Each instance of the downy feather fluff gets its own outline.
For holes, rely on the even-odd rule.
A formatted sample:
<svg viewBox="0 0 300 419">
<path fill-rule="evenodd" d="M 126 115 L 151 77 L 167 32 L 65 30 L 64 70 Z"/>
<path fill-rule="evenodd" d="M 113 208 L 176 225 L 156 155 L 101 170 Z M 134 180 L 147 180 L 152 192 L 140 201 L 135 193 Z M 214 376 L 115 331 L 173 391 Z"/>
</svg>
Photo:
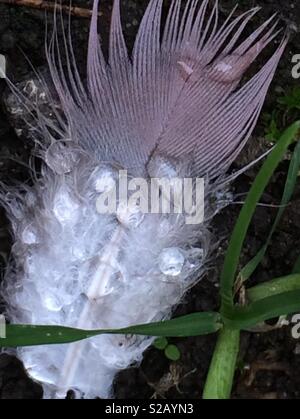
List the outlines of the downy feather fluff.
<svg viewBox="0 0 300 419">
<path fill-rule="evenodd" d="M 184 4 L 179 0 L 172 0 L 163 32 L 161 32 L 163 0 L 150 0 L 137 35 L 133 51 L 130 57 L 123 36 L 120 17 L 120 0 L 115 0 L 113 7 L 108 60 L 104 57 L 97 34 L 98 0 L 94 0 L 87 60 L 87 78 L 83 81 L 79 75 L 73 53 L 70 32 L 63 31 L 64 52 L 60 50 L 56 24 L 47 49 L 48 62 L 55 93 L 54 97 L 40 76 L 52 108 L 51 117 L 42 111 L 36 100 L 30 100 L 12 86 L 15 95 L 31 117 L 30 132 L 36 143 L 36 149 L 44 164 L 32 187 L 3 188 L 2 199 L 11 221 L 15 242 L 12 253 L 13 259 L 1 290 L 7 302 L 7 314 L 13 323 L 62 325 L 91 329 L 124 327 L 168 318 L 184 294 L 205 273 L 205 262 L 213 246 L 209 229 L 210 220 L 221 206 L 220 188 L 227 170 L 247 142 L 258 119 L 266 94 L 287 41 L 283 39 L 275 52 L 257 73 L 245 82 L 241 81 L 247 70 L 261 52 L 278 34 L 273 16 L 241 43 L 240 38 L 248 22 L 258 12 L 257 7 L 234 18 L 233 13 L 219 26 L 218 3 L 209 12 L 209 1 L 188 0 Z M 45 398 L 63 398 L 71 388 L 86 398 L 111 396 L 114 377 L 118 371 L 140 361 L 144 350 L 153 342 L 148 338 L 105 335 L 88 341 L 63 346 L 21 348 L 16 351 L 31 378 L 43 384 Z M 129 176 L 142 176 L 149 180 L 164 175 L 168 177 L 206 177 L 205 220 L 201 225 L 187 225 L 182 214 L 142 214 L 122 210 L 117 214 L 100 215 L 96 208 L 99 179 L 116 177 L 120 168 L 128 170 Z M 67 58 L 64 66 L 62 54 Z"/>
</svg>

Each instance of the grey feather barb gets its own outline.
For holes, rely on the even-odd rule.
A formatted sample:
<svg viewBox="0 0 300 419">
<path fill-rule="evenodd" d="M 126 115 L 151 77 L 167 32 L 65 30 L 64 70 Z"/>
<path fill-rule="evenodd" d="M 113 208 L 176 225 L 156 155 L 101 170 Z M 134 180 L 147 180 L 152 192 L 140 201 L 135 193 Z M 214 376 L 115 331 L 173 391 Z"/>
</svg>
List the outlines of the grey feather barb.
<svg viewBox="0 0 300 419">
<path fill-rule="evenodd" d="M 161 26 L 163 0 L 151 0 L 141 23 L 131 57 L 126 46 L 121 25 L 119 0 L 114 1 L 111 25 L 108 63 L 104 56 L 98 37 L 98 0 L 94 0 L 87 55 L 87 80 L 83 81 L 79 75 L 72 47 L 71 30 L 63 32 L 63 51 L 59 48 L 57 15 L 54 24 L 54 31 L 46 48 L 49 67 L 55 91 L 53 96 L 39 75 L 39 80 L 52 104 L 51 117 L 43 111 L 37 102 L 11 85 L 13 92 L 30 117 L 30 132 L 44 161 L 42 172 L 32 187 L 24 185 L 17 190 L 3 190 L 2 199 L 12 223 L 15 241 L 13 249 L 14 263 L 7 272 L 1 292 L 7 302 L 7 314 L 13 323 L 56 324 L 89 329 L 119 328 L 168 318 L 187 290 L 203 277 L 214 243 L 209 229 L 211 219 L 228 201 L 220 187 L 224 188 L 226 172 L 251 136 L 279 61 L 287 43 L 287 36 L 283 37 L 275 52 L 255 75 L 243 84 L 242 79 L 259 54 L 279 35 L 274 15 L 241 43 L 239 40 L 249 21 L 258 11 L 257 7 L 234 18 L 232 14 L 219 26 L 218 1 L 214 5 L 212 12 L 208 13 L 208 0 L 187 0 L 183 9 L 181 0 L 172 0 L 162 35 Z M 150 338 L 104 335 L 85 342 L 66 346 L 19 348 L 17 354 L 31 377 L 43 384 L 45 398 L 63 398 L 70 388 L 80 397 L 110 397 L 115 374 L 121 369 L 141 361 L 143 352 L 152 342 Z M 142 214 L 134 208 L 122 208 L 120 202 L 116 213 L 100 214 L 97 210 L 97 197 L 104 182 L 117 180 L 120 169 L 127 170 L 130 177 L 142 176 L 147 182 L 160 177 L 175 178 L 205 177 L 205 217 L 202 225 L 188 225 L 183 214 Z"/>
<path fill-rule="evenodd" d="M 251 134 L 279 59 L 286 44 L 285 38 L 276 52 L 260 71 L 240 89 L 235 88 L 249 66 L 276 35 L 274 25 L 260 38 L 261 33 L 272 23 L 272 18 L 240 45 L 236 44 L 246 24 L 259 9 L 252 10 L 217 29 L 218 15 L 217 3 L 207 23 L 203 20 L 209 2 L 204 1 L 196 14 L 197 1 L 188 1 L 184 15 L 180 21 L 180 1 L 172 2 L 162 41 L 160 35 L 162 1 L 151 1 L 143 19 L 136 41 L 131 62 L 129 59 L 121 28 L 118 0 L 114 6 L 111 28 L 109 67 L 105 61 L 97 37 L 97 21 L 95 14 L 92 20 L 88 56 L 88 81 L 92 105 L 90 110 L 83 101 L 81 109 L 89 109 L 92 127 L 101 120 L 100 138 L 85 138 L 87 148 L 92 146 L 107 156 L 107 160 L 116 159 L 126 167 L 144 167 L 155 145 L 159 151 L 179 158 L 184 152 L 193 154 L 196 175 L 216 176 L 229 166 Z M 99 6 L 94 2 L 94 11 Z M 76 96 L 81 97 L 78 90 Z"/>
</svg>

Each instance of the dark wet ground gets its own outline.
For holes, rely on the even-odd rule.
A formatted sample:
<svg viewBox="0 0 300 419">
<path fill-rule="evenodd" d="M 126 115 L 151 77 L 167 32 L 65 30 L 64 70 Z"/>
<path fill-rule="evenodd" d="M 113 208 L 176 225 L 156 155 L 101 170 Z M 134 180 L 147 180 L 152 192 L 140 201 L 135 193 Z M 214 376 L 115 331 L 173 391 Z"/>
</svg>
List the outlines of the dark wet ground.
<svg viewBox="0 0 300 419">
<path fill-rule="evenodd" d="M 215 337 L 196 338 L 174 340 L 182 355 L 180 361 L 173 363 L 167 360 L 163 353 L 153 348 L 148 350 L 140 367 L 121 372 L 115 384 L 116 398 L 200 398 L 215 342 Z M 236 377 L 233 398 L 260 398 L 273 399 L 300 398 L 300 341 L 292 339 L 290 327 L 265 334 L 243 334 L 239 366 Z M 0 4 L 0 53 L 8 55 L 9 74 L 16 78 L 28 75 L 29 67 L 24 58 L 23 51 L 37 68 L 46 62 L 43 52 L 45 23 L 43 12 L 23 7 L 17 7 Z M 277 11 L 283 24 L 289 27 L 292 35 L 289 45 L 282 60 L 264 109 L 264 114 L 270 114 L 277 106 L 277 98 L 300 82 L 291 77 L 291 59 L 294 54 L 300 54 L 300 0 L 282 0 L 268 1 L 240 0 L 240 8 L 244 10 L 257 5 L 262 6 L 262 10 L 249 26 L 249 30 Z M 255 283 L 290 273 L 300 249 L 300 182 L 292 203 L 287 209 L 267 255 L 251 281 Z M 187 295 L 183 303 L 176 311 L 176 316 L 192 312 L 217 309 L 219 304 L 217 283 L 227 238 L 231 232 L 240 207 L 232 206 L 216 219 L 215 228 L 218 235 L 226 239 L 215 256 L 213 266 L 206 278 Z M 13 157 L 27 162 L 30 154 L 30 143 L 19 140 L 2 109 L 0 113 L 0 180 L 25 179 L 26 169 L 7 158 Z M 4 354 L 0 358 L 0 398 L 41 398 L 41 389 L 27 378 L 19 362 Z M 241 262 L 249 260 L 263 244 L 277 209 L 259 207 L 250 231 Z M 122 1 L 125 6 L 123 16 L 128 42 L 132 44 L 139 20 L 143 13 L 148 0 Z M 252 141 L 235 166 L 240 167 L 269 147 L 263 138 L 264 129 L 261 118 Z M 281 165 L 263 199 L 266 204 L 279 204 L 288 164 L 286 160 Z M 9 228 L 3 212 L 0 212 L 0 264 L 4 268 L 10 248 Z M 73 28 L 75 44 L 79 51 L 85 51 L 89 20 L 78 18 L 73 20 Z M 256 167 L 237 180 L 235 187 L 237 193 L 247 192 L 257 172 Z M 102 0 L 103 22 L 101 28 L 104 46 L 107 43 L 107 32 L 112 0 Z M 235 0 L 220 0 L 221 13 L 226 16 L 234 4 Z M 89 7 L 92 1 L 78 0 L 74 4 Z M 6 83 L 0 81 L 0 101 Z M 84 54 L 78 54 L 80 64 L 84 64 Z M 289 119 L 300 117 L 295 114 Z"/>
</svg>

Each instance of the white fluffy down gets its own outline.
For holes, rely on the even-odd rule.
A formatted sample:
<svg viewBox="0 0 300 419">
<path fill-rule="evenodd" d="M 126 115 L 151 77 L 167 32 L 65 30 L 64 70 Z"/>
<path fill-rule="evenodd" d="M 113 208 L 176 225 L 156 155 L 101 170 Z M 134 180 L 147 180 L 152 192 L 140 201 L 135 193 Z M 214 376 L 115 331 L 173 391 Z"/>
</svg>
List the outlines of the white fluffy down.
<svg viewBox="0 0 300 419">
<path fill-rule="evenodd" d="M 7 274 L 3 291 L 8 303 L 8 315 L 12 322 L 21 323 L 70 326 L 88 329 L 118 328 L 167 318 L 186 290 L 199 278 L 209 244 L 208 235 L 203 226 L 186 225 L 184 215 L 169 215 L 145 214 L 136 222 L 136 213 L 133 221 L 119 214 L 98 214 L 96 206 L 99 184 L 104 177 L 117 173 L 113 167 L 88 161 L 85 155 L 68 173 L 57 174 L 47 167 L 43 168 L 43 175 L 33 188 L 12 195 L 7 193 L 5 204 L 10 215 L 16 240 L 13 249 L 16 264 Z M 30 376 L 44 385 L 45 397 L 64 397 L 69 388 L 88 398 L 99 396 L 103 398 L 110 396 L 113 380 L 117 371 L 140 361 L 144 350 L 151 344 L 152 339 L 139 337 L 103 335 L 78 344 L 18 349 L 18 354 Z"/>
</svg>

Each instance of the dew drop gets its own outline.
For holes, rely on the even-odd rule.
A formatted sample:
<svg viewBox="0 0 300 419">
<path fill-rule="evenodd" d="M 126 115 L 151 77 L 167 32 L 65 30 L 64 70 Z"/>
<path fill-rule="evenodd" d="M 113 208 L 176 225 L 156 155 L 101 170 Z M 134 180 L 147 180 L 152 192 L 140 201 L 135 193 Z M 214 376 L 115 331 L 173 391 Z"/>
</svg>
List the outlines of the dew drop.
<svg viewBox="0 0 300 419">
<path fill-rule="evenodd" d="M 164 275 L 171 276 L 179 276 L 182 271 L 185 262 L 185 258 L 182 252 L 179 248 L 173 247 L 171 248 L 167 248 L 163 250 L 159 257 L 159 267 L 161 271 Z"/>
<path fill-rule="evenodd" d="M 74 220 L 76 221 L 78 213 L 78 204 L 73 200 L 68 192 L 64 190 L 60 190 L 57 194 L 54 200 L 54 206 L 53 210 L 55 215 L 58 220 L 62 223 L 68 222 Z"/>
<path fill-rule="evenodd" d="M 148 175 L 152 178 L 163 178 L 170 179 L 178 177 L 180 174 L 180 166 L 178 161 L 172 158 L 165 156 L 161 154 L 155 154 L 150 160 L 147 166 Z"/>
<path fill-rule="evenodd" d="M 37 234 L 33 226 L 28 226 L 26 227 L 25 227 L 22 233 L 22 240 L 24 244 L 32 245 L 38 243 Z"/>
<path fill-rule="evenodd" d="M 66 146 L 60 142 L 55 142 L 51 144 L 46 152 L 45 159 L 47 165 L 56 173 L 60 175 L 66 174 L 71 172 L 74 166 L 78 163 L 79 159 L 79 154 L 75 151 Z"/>
<path fill-rule="evenodd" d="M 44 298 L 43 302 L 45 307 L 50 311 L 55 312 L 59 312 L 62 308 L 63 305 L 57 297 L 53 295 L 46 295 Z"/>
<path fill-rule="evenodd" d="M 89 179 L 93 189 L 99 193 L 109 192 L 116 188 L 116 183 L 118 179 L 118 171 L 111 166 L 112 165 L 104 164 L 96 167 L 92 173 Z"/>
</svg>

